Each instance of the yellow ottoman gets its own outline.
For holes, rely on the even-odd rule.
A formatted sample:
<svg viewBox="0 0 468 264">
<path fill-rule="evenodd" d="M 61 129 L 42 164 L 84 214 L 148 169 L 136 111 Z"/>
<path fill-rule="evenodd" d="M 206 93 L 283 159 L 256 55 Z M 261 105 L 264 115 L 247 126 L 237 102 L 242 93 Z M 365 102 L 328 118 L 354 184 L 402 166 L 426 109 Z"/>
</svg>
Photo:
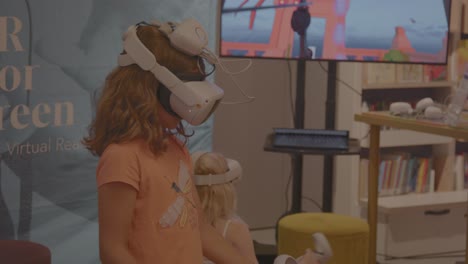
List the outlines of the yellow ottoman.
<svg viewBox="0 0 468 264">
<path fill-rule="evenodd" d="M 307 248 L 314 249 L 314 243 L 312 237 L 313 233 L 320 232 L 324 234 L 327 238 L 333 251 L 333 256 L 327 264 L 366 264 L 368 261 L 369 225 L 364 220 L 348 216 L 330 213 L 298 213 L 285 216 L 278 223 L 278 255 L 283 254 L 291 255 L 296 258 L 304 254 Z"/>
</svg>

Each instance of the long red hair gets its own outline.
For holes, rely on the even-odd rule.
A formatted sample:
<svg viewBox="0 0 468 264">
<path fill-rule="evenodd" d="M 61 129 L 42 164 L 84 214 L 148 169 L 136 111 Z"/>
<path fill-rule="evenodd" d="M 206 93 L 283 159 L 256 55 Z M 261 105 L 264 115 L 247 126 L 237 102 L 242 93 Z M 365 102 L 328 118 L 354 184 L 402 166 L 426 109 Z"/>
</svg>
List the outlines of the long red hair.
<svg viewBox="0 0 468 264">
<path fill-rule="evenodd" d="M 96 116 L 89 128 L 89 135 L 83 139 L 83 144 L 94 154 L 100 156 L 109 144 L 127 142 L 136 139 L 142 139 L 146 141 L 152 153 L 156 155 L 164 150 L 166 134 L 158 118 L 157 104 L 159 103 L 156 95 L 159 82 L 151 72 L 142 70 L 138 65 L 134 64 L 129 66 L 117 67 L 108 74 L 97 105 Z M 137 31 L 139 39 L 155 56 L 159 64 L 168 68 L 171 72 L 181 74 L 192 73 L 198 68 L 198 58 L 184 54 L 171 46 L 169 40 L 154 26 L 140 26 Z M 177 131 L 183 134 L 183 129 L 180 123 Z"/>
</svg>

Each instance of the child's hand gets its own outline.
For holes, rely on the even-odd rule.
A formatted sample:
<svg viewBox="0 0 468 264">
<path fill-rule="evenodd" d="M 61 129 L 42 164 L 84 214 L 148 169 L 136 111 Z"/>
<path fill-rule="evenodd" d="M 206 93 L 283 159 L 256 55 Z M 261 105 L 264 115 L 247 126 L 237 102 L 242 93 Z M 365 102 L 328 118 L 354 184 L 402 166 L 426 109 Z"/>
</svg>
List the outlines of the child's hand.
<svg viewBox="0 0 468 264">
<path fill-rule="evenodd" d="M 320 264 L 317 259 L 317 258 L 315 254 L 311 249 L 307 249 L 304 255 L 297 259 L 298 264 Z"/>
</svg>

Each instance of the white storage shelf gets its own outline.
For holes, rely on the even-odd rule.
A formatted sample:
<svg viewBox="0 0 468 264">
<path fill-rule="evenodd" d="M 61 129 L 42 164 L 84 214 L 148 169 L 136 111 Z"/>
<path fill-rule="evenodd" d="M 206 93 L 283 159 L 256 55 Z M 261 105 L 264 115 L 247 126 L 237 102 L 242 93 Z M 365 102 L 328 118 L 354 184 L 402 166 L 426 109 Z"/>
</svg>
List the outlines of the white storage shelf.
<svg viewBox="0 0 468 264">
<path fill-rule="evenodd" d="M 380 212 L 386 214 L 394 213 L 395 211 L 413 208 L 436 207 L 450 205 L 450 206 L 463 205 L 468 205 L 468 190 L 461 191 L 445 192 L 421 193 L 414 193 L 410 194 L 393 196 L 383 197 L 379 197 L 378 206 Z M 362 198 L 360 201 L 362 206 L 367 207 L 367 198 Z"/>
<path fill-rule="evenodd" d="M 423 133 L 419 132 L 404 130 L 393 129 L 391 130 L 385 130 L 381 131 L 380 136 L 380 147 L 386 147 L 409 146 L 427 145 L 440 144 L 444 144 L 452 142 L 453 138 Z M 369 137 L 367 137 L 361 141 L 361 147 L 365 148 L 369 148 Z"/>
<path fill-rule="evenodd" d="M 447 204 L 443 205 L 431 205 L 426 207 L 412 208 L 389 214 L 379 216 L 378 231 L 378 240 L 377 247 L 380 254 L 388 256 L 400 257 L 459 251 L 463 253 L 466 239 L 465 238 L 466 223 L 465 220 L 466 208 L 466 204 Z M 442 261 L 437 264 L 448 263 Z"/>
</svg>

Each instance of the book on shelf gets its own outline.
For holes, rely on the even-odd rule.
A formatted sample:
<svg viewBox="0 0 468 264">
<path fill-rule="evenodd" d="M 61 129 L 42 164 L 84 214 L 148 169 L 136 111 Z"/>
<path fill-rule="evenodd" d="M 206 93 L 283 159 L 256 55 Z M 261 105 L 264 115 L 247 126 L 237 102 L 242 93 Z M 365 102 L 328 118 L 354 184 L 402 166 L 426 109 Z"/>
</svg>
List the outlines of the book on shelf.
<svg viewBox="0 0 468 264">
<path fill-rule="evenodd" d="M 457 154 L 455 157 L 454 173 L 455 175 L 455 189 L 456 191 L 463 190 L 465 183 L 464 185 L 465 163 L 465 159 L 464 154 Z"/>
<path fill-rule="evenodd" d="M 403 176 L 402 179 L 400 189 L 401 187 L 401 192 L 398 194 L 402 194 L 410 192 L 411 188 L 411 183 L 413 182 L 412 175 L 414 175 L 417 169 L 417 160 L 413 158 L 411 158 L 407 160 L 405 171 Z"/>
<path fill-rule="evenodd" d="M 454 186 L 455 190 L 459 191 L 461 190 L 468 189 L 468 153 L 459 153 L 455 155 L 454 170 Z"/>
<path fill-rule="evenodd" d="M 404 193 L 404 189 L 403 189 L 405 185 L 404 184 L 408 166 L 408 160 L 410 160 L 406 158 L 402 160 L 401 163 L 399 171 L 397 181 L 396 179 L 395 190 L 396 190 L 395 193 L 397 195 Z"/>
<path fill-rule="evenodd" d="M 385 169 L 383 174 L 380 180 L 380 176 L 378 181 L 382 181 L 381 188 L 379 192 L 381 196 L 386 196 L 391 195 L 390 182 L 393 176 L 395 167 L 397 166 L 397 161 L 392 159 L 386 159 L 388 160 L 384 160 L 385 165 Z"/>
<path fill-rule="evenodd" d="M 425 82 L 444 81 L 448 81 L 448 77 L 447 66 L 445 65 L 424 65 L 424 69 L 423 80 Z"/>
<path fill-rule="evenodd" d="M 397 82 L 400 83 L 418 83 L 423 81 L 423 65 L 417 64 L 400 64 L 396 66 L 397 72 Z"/>
<path fill-rule="evenodd" d="M 397 165 L 394 172 L 391 186 L 390 187 L 391 190 L 393 195 L 397 195 L 402 193 L 402 190 L 400 190 L 399 181 L 401 180 L 399 179 L 403 177 L 403 170 L 404 172 L 406 168 L 404 167 L 407 160 L 407 158 L 403 157 L 402 157 L 398 159 Z"/>
<path fill-rule="evenodd" d="M 468 153 L 464 152 L 465 153 L 460 153 L 456 155 L 455 156 L 455 163 L 454 167 L 455 175 L 455 180 L 454 187 L 455 185 L 455 190 L 463 190 L 468 189 Z"/>
<path fill-rule="evenodd" d="M 464 73 L 465 67 L 465 66 L 468 62 L 468 40 L 460 40 L 458 43 L 457 48 L 455 53 L 456 55 L 456 66 L 457 70 L 456 74 L 457 80 L 462 78 Z"/>
<path fill-rule="evenodd" d="M 418 172 L 418 178 L 416 184 L 415 191 L 418 193 L 425 193 L 429 191 L 429 185 L 430 181 L 429 180 L 432 169 L 432 159 L 430 158 L 421 158 L 421 160 Z"/>
<path fill-rule="evenodd" d="M 417 178 L 416 183 L 414 189 L 415 192 L 420 193 L 424 192 L 423 187 L 423 181 L 425 180 L 424 178 L 426 174 L 425 174 L 427 170 L 427 163 L 424 161 L 426 160 L 421 160 L 419 168 L 418 167 Z"/>
<path fill-rule="evenodd" d="M 453 172 L 455 158 L 452 154 L 447 156 L 434 156 L 433 166 L 435 171 L 435 190 L 439 192 L 450 191 L 454 190 L 455 183 L 454 170 Z"/>
<path fill-rule="evenodd" d="M 371 103 L 366 102 L 368 111 L 388 111 L 390 106 L 391 102 L 387 100 L 380 100 L 382 101 L 377 101 L 369 102 Z"/>
<path fill-rule="evenodd" d="M 435 171 L 433 168 L 430 172 L 429 177 L 429 192 L 435 192 Z"/>
<path fill-rule="evenodd" d="M 454 156 L 454 161 L 452 165 L 453 171 L 453 179 L 450 183 L 452 187 L 452 190 L 459 191 L 463 190 L 468 189 L 468 153 L 459 153 Z"/>
<path fill-rule="evenodd" d="M 386 181 L 385 178 L 388 173 L 389 169 L 390 162 L 386 160 L 382 160 L 380 163 L 379 170 L 378 185 L 378 189 L 379 193 L 380 193 L 384 192 L 382 191 L 385 187 L 384 186 Z"/>
<path fill-rule="evenodd" d="M 366 66 L 365 74 L 366 74 L 364 79 L 366 84 L 382 84 L 395 83 L 396 79 L 396 66 L 395 64 L 387 63 L 367 63 Z"/>
<path fill-rule="evenodd" d="M 407 181 L 408 179 L 407 184 L 405 187 L 405 189 L 406 193 L 413 192 L 415 192 L 416 191 L 417 181 L 419 179 L 418 174 L 419 176 L 419 168 L 420 170 L 422 164 L 422 160 L 416 157 L 412 159 L 413 161 L 412 166 L 409 171 L 410 174 L 408 176 Z"/>
<path fill-rule="evenodd" d="M 433 167 L 435 166 L 431 157 L 426 157 L 414 156 L 409 153 L 395 153 L 397 154 L 383 155 L 379 165 L 378 186 L 379 197 L 399 195 L 410 193 L 426 193 L 436 190 L 436 171 Z M 361 159 L 360 164 L 360 174 L 359 193 L 360 197 L 367 197 L 368 163 L 368 159 Z"/>
</svg>

